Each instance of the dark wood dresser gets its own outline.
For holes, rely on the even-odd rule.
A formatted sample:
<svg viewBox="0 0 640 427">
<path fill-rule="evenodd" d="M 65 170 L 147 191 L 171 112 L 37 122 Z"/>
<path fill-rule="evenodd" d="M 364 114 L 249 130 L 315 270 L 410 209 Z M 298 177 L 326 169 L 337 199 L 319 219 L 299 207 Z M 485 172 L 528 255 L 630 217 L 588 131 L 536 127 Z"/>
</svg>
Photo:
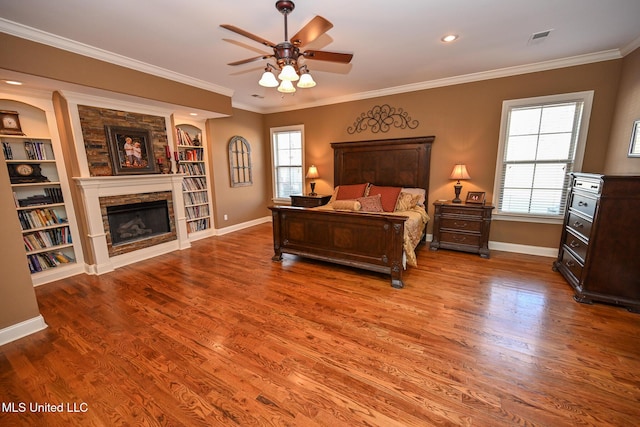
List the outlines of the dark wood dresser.
<svg viewBox="0 0 640 427">
<path fill-rule="evenodd" d="M 620 176 L 578 173 L 573 173 L 557 261 L 553 265 L 554 269 L 560 272 L 575 291 L 574 300 L 583 303 L 592 303 L 598 301 L 621 305 L 631 311 L 640 313 L 640 227 L 637 222 L 640 215 L 640 176 Z"/>
<path fill-rule="evenodd" d="M 291 206 L 298 207 L 316 207 L 324 205 L 328 203 L 331 198 L 331 195 L 291 195 Z"/>
<path fill-rule="evenodd" d="M 490 204 L 479 204 L 453 203 L 449 201 L 438 201 L 433 203 L 435 208 L 434 219 L 433 237 L 430 246 L 431 251 L 441 248 L 477 253 L 484 258 L 489 258 L 490 254 L 488 245 L 492 211 L 495 207 Z"/>
</svg>

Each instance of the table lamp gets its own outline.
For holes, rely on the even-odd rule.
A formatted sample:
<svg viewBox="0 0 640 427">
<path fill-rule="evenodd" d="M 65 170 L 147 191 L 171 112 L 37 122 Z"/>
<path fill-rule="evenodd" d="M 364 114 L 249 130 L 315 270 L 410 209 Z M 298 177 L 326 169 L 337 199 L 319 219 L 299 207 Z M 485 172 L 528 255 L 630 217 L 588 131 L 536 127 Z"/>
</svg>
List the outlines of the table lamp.
<svg viewBox="0 0 640 427">
<path fill-rule="evenodd" d="M 449 178 L 458 182 L 454 185 L 455 193 L 455 198 L 451 201 L 454 203 L 461 203 L 462 201 L 459 196 L 461 192 L 462 186 L 460 183 L 460 180 L 464 180 L 471 179 L 467 171 L 465 164 L 456 164 Z"/>
<path fill-rule="evenodd" d="M 315 192 L 315 184 L 314 179 L 319 178 L 319 174 L 316 166 L 311 164 L 305 177 L 312 180 L 310 184 L 311 192 L 309 195 L 314 196 L 318 194 L 316 193 Z"/>
</svg>

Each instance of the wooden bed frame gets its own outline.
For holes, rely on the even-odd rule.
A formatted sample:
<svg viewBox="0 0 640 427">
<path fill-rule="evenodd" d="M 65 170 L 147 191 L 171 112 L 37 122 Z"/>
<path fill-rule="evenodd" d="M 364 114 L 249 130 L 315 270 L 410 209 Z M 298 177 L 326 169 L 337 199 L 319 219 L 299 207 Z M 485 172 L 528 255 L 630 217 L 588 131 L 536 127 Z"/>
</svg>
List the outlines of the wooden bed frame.
<svg viewBox="0 0 640 427">
<path fill-rule="evenodd" d="M 285 253 L 364 269 L 390 275 L 392 287 L 402 288 L 404 221 L 407 217 L 370 214 L 359 212 L 329 211 L 287 206 L 271 206 L 273 226 L 274 261 L 280 261 Z M 380 186 L 412 187 L 425 189 L 425 198 L 428 198 L 431 147 L 435 137 L 425 137 L 332 143 L 334 151 L 334 186 L 368 182 Z"/>
</svg>

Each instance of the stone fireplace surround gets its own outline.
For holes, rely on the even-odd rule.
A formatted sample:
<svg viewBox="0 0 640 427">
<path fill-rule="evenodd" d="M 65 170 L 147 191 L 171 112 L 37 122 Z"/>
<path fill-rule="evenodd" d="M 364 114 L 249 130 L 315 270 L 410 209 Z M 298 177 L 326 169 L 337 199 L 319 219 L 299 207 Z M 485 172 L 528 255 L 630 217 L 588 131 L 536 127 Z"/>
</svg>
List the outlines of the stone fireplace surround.
<svg viewBox="0 0 640 427">
<path fill-rule="evenodd" d="M 184 206 L 182 192 L 182 174 L 152 174 L 144 175 L 85 177 L 73 177 L 81 190 L 88 228 L 87 233 L 91 251 L 93 255 L 94 264 L 87 265 L 88 273 L 101 274 L 111 271 L 119 267 L 176 250 L 190 248 L 186 224 L 186 216 L 180 207 Z M 130 196 L 137 199 L 141 194 L 171 192 L 171 201 L 173 206 L 171 218 L 171 226 L 172 232 L 160 239 L 150 242 L 150 246 L 139 245 L 130 252 L 112 256 L 110 252 L 108 234 L 103 219 L 104 200 L 118 196 Z M 175 229 L 175 237 L 172 236 Z"/>
</svg>

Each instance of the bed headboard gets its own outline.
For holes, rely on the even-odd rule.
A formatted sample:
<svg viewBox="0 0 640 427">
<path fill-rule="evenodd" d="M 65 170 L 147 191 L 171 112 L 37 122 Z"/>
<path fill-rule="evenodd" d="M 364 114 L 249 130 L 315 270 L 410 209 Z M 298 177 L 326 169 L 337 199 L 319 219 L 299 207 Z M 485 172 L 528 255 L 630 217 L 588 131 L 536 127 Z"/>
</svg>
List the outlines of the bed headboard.
<svg viewBox="0 0 640 427">
<path fill-rule="evenodd" d="M 425 189 L 428 200 L 431 148 L 435 136 L 420 137 L 331 143 L 334 153 L 334 186 L 352 184 L 357 184 L 367 182 L 382 186 L 411 187 L 416 187 Z M 429 201 L 425 200 L 426 207 Z"/>
</svg>

